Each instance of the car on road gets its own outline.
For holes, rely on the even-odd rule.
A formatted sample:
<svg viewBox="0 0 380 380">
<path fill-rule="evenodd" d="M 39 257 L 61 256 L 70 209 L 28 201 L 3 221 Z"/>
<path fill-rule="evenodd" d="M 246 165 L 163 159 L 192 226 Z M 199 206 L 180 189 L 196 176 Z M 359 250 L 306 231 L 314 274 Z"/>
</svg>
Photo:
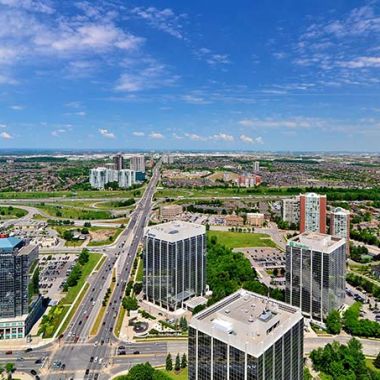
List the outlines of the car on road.
<svg viewBox="0 0 380 380">
<path fill-rule="evenodd" d="M 27 353 L 33 351 L 33 349 L 29 347 L 30 348 L 26 348 L 25 351 Z"/>
<path fill-rule="evenodd" d="M 139 355 L 140 353 L 141 352 L 137 350 L 132 353 L 135 355 Z"/>
</svg>

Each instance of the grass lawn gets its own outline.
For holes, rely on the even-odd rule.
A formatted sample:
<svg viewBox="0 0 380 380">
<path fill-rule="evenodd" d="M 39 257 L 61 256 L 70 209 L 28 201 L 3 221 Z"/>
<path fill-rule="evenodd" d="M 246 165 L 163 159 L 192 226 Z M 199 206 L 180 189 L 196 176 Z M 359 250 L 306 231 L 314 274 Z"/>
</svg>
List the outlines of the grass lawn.
<svg viewBox="0 0 380 380">
<path fill-rule="evenodd" d="M 108 228 L 110 229 L 102 228 L 101 226 L 100 230 L 110 230 L 115 231 L 111 238 L 105 240 L 95 241 L 91 241 L 88 245 L 89 247 L 94 246 L 98 246 L 109 245 L 113 243 L 118 237 L 123 230 L 122 228 Z"/>
<path fill-rule="evenodd" d="M 137 271 L 136 278 L 136 282 L 142 282 L 143 280 L 143 261 L 141 257 L 140 257 Z"/>
<path fill-rule="evenodd" d="M 188 370 L 187 368 L 182 370 L 177 374 L 175 371 L 171 371 L 161 370 L 161 371 L 172 379 L 175 380 L 187 380 L 188 378 Z M 175 359 L 174 357 L 173 359 Z"/>
<path fill-rule="evenodd" d="M 75 298 L 81 289 L 84 283 L 89 275 L 98 263 L 101 258 L 103 255 L 99 253 L 90 253 L 89 257 L 89 261 L 82 267 L 82 275 L 78 282 L 79 283 L 75 286 L 70 288 L 69 289 L 66 295 L 62 300 L 61 302 L 64 304 L 70 304 L 74 302 Z"/>
<path fill-rule="evenodd" d="M 121 306 L 118 314 L 117 321 L 115 327 L 115 334 L 118 338 L 119 337 L 122 326 L 122 325 L 126 311 L 126 309 L 125 308 Z"/>
<path fill-rule="evenodd" d="M 105 306 L 102 303 L 102 305 L 97 316 L 95 321 L 90 331 L 90 335 L 95 336 L 93 335 L 97 335 L 98 332 L 101 324 L 104 318 L 105 313 L 109 303 L 112 297 L 113 292 L 116 286 L 116 281 L 111 281 L 111 285 L 110 286 L 111 292 Z M 115 272 L 113 272 L 113 277 L 115 276 Z"/>
<path fill-rule="evenodd" d="M 141 188 L 128 190 L 96 190 L 74 191 L 63 191 L 41 192 L 0 192 L 0 199 L 26 199 L 59 198 L 59 197 L 66 198 L 80 199 L 83 198 L 91 198 L 95 199 L 100 198 L 123 198 L 138 197 L 138 191 L 142 194 L 144 187 L 143 185 Z"/>
<path fill-rule="evenodd" d="M 99 210 L 90 210 L 72 207 L 46 204 L 39 204 L 35 206 L 41 210 L 53 217 L 57 217 L 66 219 L 83 220 L 93 220 L 106 219 L 110 219 L 113 217 L 109 211 Z"/>
<path fill-rule="evenodd" d="M 217 240 L 220 244 L 224 245 L 230 248 L 258 247 L 276 247 L 275 243 L 272 240 L 269 235 L 265 234 L 257 233 L 245 233 L 222 231 L 208 231 L 208 237 L 216 236 Z"/>
<path fill-rule="evenodd" d="M 72 308 L 67 318 L 66 319 L 57 335 L 58 336 L 63 333 L 64 333 L 71 320 L 75 314 L 87 291 L 90 285 L 88 284 L 90 283 L 86 283 L 82 290 L 82 291 L 75 304 Z M 68 308 L 66 312 L 69 310 Z M 59 326 L 58 324 L 57 327 Z"/>
<path fill-rule="evenodd" d="M 376 368 L 373 363 L 375 361 L 372 359 L 367 358 L 365 359 L 367 368 L 368 368 L 373 371 L 380 375 L 380 369 Z"/>
<path fill-rule="evenodd" d="M 26 214 L 27 216 L 27 212 L 26 210 L 11 206 L 0 206 L 0 219 L 16 219 L 24 217 Z"/>
</svg>

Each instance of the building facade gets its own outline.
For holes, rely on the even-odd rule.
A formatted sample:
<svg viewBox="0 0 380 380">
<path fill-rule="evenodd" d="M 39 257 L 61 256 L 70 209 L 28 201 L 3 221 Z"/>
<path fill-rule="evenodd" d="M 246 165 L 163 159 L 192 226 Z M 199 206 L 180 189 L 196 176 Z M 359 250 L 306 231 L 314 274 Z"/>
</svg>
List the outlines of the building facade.
<svg viewBox="0 0 380 380">
<path fill-rule="evenodd" d="M 0 340 L 5 339 L 12 339 L 23 338 L 28 332 L 35 320 L 36 308 L 41 308 L 41 298 L 38 293 L 33 299 L 29 299 L 29 293 L 28 289 L 29 283 L 29 270 L 31 266 L 38 258 L 38 246 L 29 245 L 26 241 L 13 237 L 5 237 L 0 239 Z"/>
<path fill-rule="evenodd" d="M 282 202 L 282 219 L 290 224 L 294 224 L 298 226 L 299 225 L 300 217 L 300 197 L 298 196 L 294 198 L 284 199 Z"/>
<path fill-rule="evenodd" d="M 124 169 L 124 158 L 122 154 L 118 154 L 113 157 L 113 161 L 115 170 L 121 171 L 120 170 Z"/>
<path fill-rule="evenodd" d="M 206 231 L 204 226 L 186 222 L 174 221 L 146 228 L 144 235 L 144 249 L 143 253 L 144 271 L 143 287 L 145 298 L 149 301 L 169 310 L 175 310 L 182 307 L 185 301 L 195 296 L 204 295 L 206 288 Z"/>
<path fill-rule="evenodd" d="M 170 205 L 162 206 L 161 209 L 161 216 L 162 220 L 168 221 L 172 221 L 176 219 L 178 216 L 182 214 L 183 210 L 182 206 L 173 204 L 174 205 Z"/>
<path fill-rule="evenodd" d="M 305 232 L 290 240 L 287 245 L 286 250 L 286 292 L 285 290 L 286 301 L 290 304 L 299 307 L 305 315 L 309 318 L 321 321 L 325 318 L 330 311 L 339 309 L 343 305 L 345 297 L 346 252 L 346 240 L 341 238 L 319 233 Z"/>
<path fill-rule="evenodd" d="M 265 221 L 265 215 L 262 213 L 247 213 L 247 224 L 252 226 L 261 227 L 262 227 Z"/>
<path fill-rule="evenodd" d="M 245 175 L 241 175 L 237 178 L 236 182 L 239 187 L 244 187 L 248 188 L 257 186 L 261 184 L 262 180 L 261 176 L 253 174 L 249 174 Z"/>
<path fill-rule="evenodd" d="M 188 347 L 189 369 L 189 380 L 303 380 L 303 318 L 299 309 L 278 301 L 241 289 L 212 306 L 194 316 L 189 324 L 189 340 Z"/>
<path fill-rule="evenodd" d="M 259 173 L 260 169 L 260 163 L 259 161 L 255 161 L 254 164 L 254 168 L 253 168 L 255 173 Z"/>
<path fill-rule="evenodd" d="M 107 184 L 113 182 L 117 182 L 120 188 L 127 188 L 131 186 L 136 183 L 136 174 L 133 170 L 127 169 L 118 170 L 110 169 L 103 167 L 98 167 L 90 170 L 90 181 L 91 187 L 98 189 L 104 189 Z"/>
<path fill-rule="evenodd" d="M 326 202 L 327 204 L 326 196 L 313 193 L 300 194 L 300 232 L 315 232 L 326 233 Z"/>
<path fill-rule="evenodd" d="M 349 251 L 350 245 L 349 247 L 350 231 L 350 213 L 348 210 L 338 207 L 331 212 L 330 217 L 330 235 L 337 236 L 346 239 L 346 252 L 349 256 Z"/>
<path fill-rule="evenodd" d="M 145 173 L 145 157 L 142 155 L 135 155 L 130 158 L 130 169 L 136 172 L 141 172 Z"/>
<path fill-rule="evenodd" d="M 132 170 L 128 169 L 118 170 L 118 184 L 120 188 L 128 188 L 132 186 L 136 182 L 135 177 L 135 172 Z"/>
</svg>

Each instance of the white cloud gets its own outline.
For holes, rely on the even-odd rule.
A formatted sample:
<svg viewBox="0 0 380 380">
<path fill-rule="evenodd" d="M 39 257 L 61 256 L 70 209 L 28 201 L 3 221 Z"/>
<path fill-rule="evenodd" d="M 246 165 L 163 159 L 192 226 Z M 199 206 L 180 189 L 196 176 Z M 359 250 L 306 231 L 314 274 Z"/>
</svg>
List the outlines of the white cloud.
<svg viewBox="0 0 380 380">
<path fill-rule="evenodd" d="M 17 8 L 22 8 L 29 11 L 45 13 L 50 14 L 54 13 L 55 11 L 52 5 L 51 1 L 37 0 L 0 0 L 0 5 Z"/>
<path fill-rule="evenodd" d="M 12 85 L 16 85 L 18 82 L 16 80 L 9 76 L 2 74 L 0 74 L 0 84 Z"/>
<path fill-rule="evenodd" d="M 169 74 L 166 66 L 152 59 L 147 59 L 137 62 L 126 62 L 130 67 L 127 73 L 122 74 L 116 87 L 116 90 L 126 92 L 135 92 L 162 87 L 172 86 L 179 78 L 178 76 Z"/>
<path fill-rule="evenodd" d="M 132 134 L 137 137 L 141 137 L 145 136 L 145 133 L 143 132 L 138 131 L 134 131 Z"/>
<path fill-rule="evenodd" d="M 203 60 L 212 66 L 219 65 L 223 65 L 230 64 L 229 55 L 225 54 L 216 53 L 211 50 L 207 48 L 201 48 L 195 52 L 195 54 L 199 59 Z"/>
<path fill-rule="evenodd" d="M 207 139 L 207 137 L 204 137 L 197 134 L 191 133 L 185 133 L 185 137 L 187 137 L 192 140 L 195 141 L 206 141 Z"/>
<path fill-rule="evenodd" d="M 173 133 L 172 135 L 174 139 L 179 140 L 183 139 L 183 136 L 178 135 L 177 133 Z"/>
<path fill-rule="evenodd" d="M 245 143 L 253 144 L 254 143 L 254 139 L 253 138 L 243 134 L 240 136 L 240 140 Z"/>
<path fill-rule="evenodd" d="M 18 111 L 23 110 L 24 108 L 24 106 L 20 105 L 12 105 L 10 108 L 13 110 Z"/>
<path fill-rule="evenodd" d="M 114 133 L 110 131 L 107 129 L 99 129 L 99 132 L 103 137 L 107 138 L 111 138 L 111 139 L 115 138 L 115 137 Z"/>
<path fill-rule="evenodd" d="M 0 124 L 0 128 L 7 128 L 7 125 L 3 124 Z"/>
<path fill-rule="evenodd" d="M 198 95 L 192 94 L 186 94 L 188 95 L 183 95 L 182 98 L 186 103 L 200 105 L 210 104 L 211 102 L 203 97 Z"/>
<path fill-rule="evenodd" d="M 151 132 L 149 135 L 150 138 L 157 139 L 163 139 L 164 137 L 164 135 L 158 132 Z"/>
<path fill-rule="evenodd" d="M 234 137 L 231 135 L 229 135 L 224 133 L 220 133 L 212 136 L 211 138 L 215 140 L 221 140 L 226 142 L 230 142 L 234 141 Z"/>
<path fill-rule="evenodd" d="M 53 131 L 52 130 L 51 135 L 55 137 L 59 137 L 61 134 L 66 133 L 66 130 L 64 129 L 58 129 Z"/>
<path fill-rule="evenodd" d="M 239 121 L 239 124 L 245 127 L 253 127 L 254 125 L 254 121 L 249 119 L 243 119 Z"/>
<path fill-rule="evenodd" d="M 245 127 L 266 128 L 276 128 L 299 129 L 304 129 L 313 128 L 326 127 L 326 121 L 322 119 L 306 117 L 294 117 L 292 118 L 280 119 L 272 118 L 256 119 L 258 118 L 240 120 L 239 124 Z"/>
<path fill-rule="evenodd" d="M 338 65 L 345 68 L 350 68 L 355 69 L 368 68 L 372 67 L 376 68 L 380 67 L 380 57 L 378 56 L 370 57 L 372 56 L 365 56 L 361 57 L 358 57 L 352 60 L 339 62 Z"/>
<path fill-rule="evenodd" d="M 183 28 L 181 22 L 182 19 L 186 18 L 185 14 L 176 15 L 173 10 L 169 8 L 161 9 L 161 10 L 154 7 L 149 7 L 145 8 L 141 7 L 135 7 L 131 12 L 134 16 L 139 18 L 145 21 L 152 27 L 159 30 L 164 32 L 176 38 L 180 39 L 184 38 L 183 32 Z"/>
<path fill-rule="evenodd" d="M 0 137 L 3 139 L 8 140 L 13 138 L 12 135 L 7 132 L 3 131 L 5 132 L 1 132 L 0 135 Z"/>
<path fill-rule="evenodd" d="M 263 144 L 263 140 L 262 137 L 259 137 L 253 138 L 249 136 L 242 134 L 241 136 L 240 134 L 240 139 L 243 143 L 250 144 Z"/>
</svg>

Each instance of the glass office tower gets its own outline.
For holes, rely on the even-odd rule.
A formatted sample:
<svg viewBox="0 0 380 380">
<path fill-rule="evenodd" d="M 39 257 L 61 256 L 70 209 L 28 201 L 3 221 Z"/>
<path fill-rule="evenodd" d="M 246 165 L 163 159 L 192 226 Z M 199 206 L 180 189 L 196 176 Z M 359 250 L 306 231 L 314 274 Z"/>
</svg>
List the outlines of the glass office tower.
<svg viewBox="0 0 380 380">
<path fill-rule="evenodd" d="M 27 334 L 42 310 L 41 298 L 38 294 L 33 299 L 29 299 L 28 289 L 29 279 L 29 270 L 32 264 L 38 257 L 38 247 L 30 245 L 24 240 L 13 237 L 0 238 L 0 340 L 22 338 Z"/>
<path fill-rule="evenodd" d="M 144 274 L 143 287 L 145 298 L 149 301 L 157 304 L 169 310 L 175 310 L 180 307 L 183 307 L 183 303 L 191 297 L 203 295 L 206 287 L 206 244 L 205 227 L 201 225 L 186 222 L 174 221 L 150 227 L 145 228 L 143 257 L 144 267 Z"/>
<path fill-rule="evenodd" d="M 289 241 L 286 250 L 286 302 L 295 306 L 300 307 L 305 316 L 321 321 L 325 318 L 330 311 L 338 309 L 343 305 L 345 297 L 346 250 L 346 240 L 341 238 L 319 233 L 311 233 L 305 232 Z"/>
<path fill-rule="evenodd" d="M 303 380 L 303 317 L 299 309 L 278 301 L 244 290 L 240 290 L 193 317 L 189 327 L 189 380 Z"/>
</svg>

